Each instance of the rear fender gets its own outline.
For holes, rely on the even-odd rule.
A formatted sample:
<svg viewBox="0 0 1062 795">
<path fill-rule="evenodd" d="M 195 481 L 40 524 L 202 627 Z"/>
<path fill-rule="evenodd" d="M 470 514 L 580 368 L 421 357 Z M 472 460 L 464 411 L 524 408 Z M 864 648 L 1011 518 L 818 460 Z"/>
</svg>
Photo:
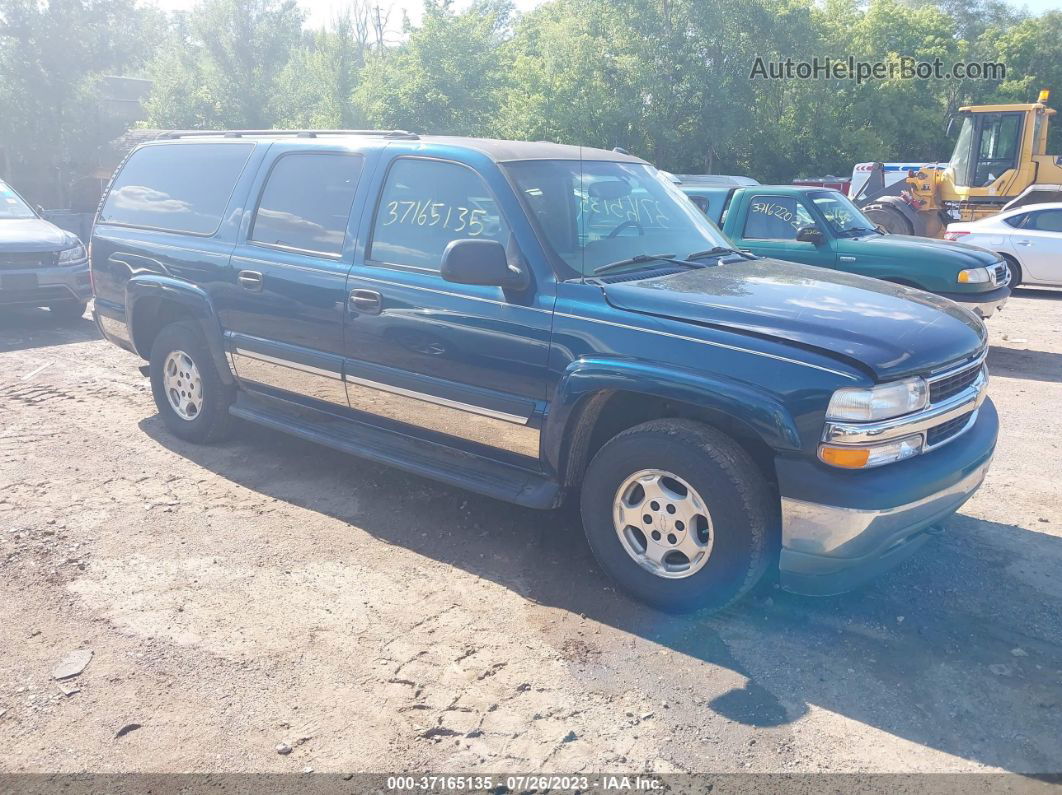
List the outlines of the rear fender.
<svg viewBox="0 0 1062 795">
<path fill-rule="evenodd" d="M 226 359 L 222 330 L 209 295 L 202 289 L 185 281 L 162 275 L 153 273 L 134 276 L 126 283 L 126 323 L 136 352 L 144 359 L 150 358 L 150 348 L 133 331 L 138 328 L 139 313 L 159 311 L 159 306 L 166 305 L 177 308 L 181 317 L 198 323 L 222 380 L 227 384 L 235 384 L 235 379 Z"/>
</svg>

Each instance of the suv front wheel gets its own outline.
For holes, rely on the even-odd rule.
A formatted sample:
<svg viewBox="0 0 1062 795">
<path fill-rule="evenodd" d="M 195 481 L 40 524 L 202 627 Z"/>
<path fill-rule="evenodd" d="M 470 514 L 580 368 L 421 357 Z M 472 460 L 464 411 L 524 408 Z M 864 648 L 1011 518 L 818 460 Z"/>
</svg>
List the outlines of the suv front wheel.
<svg viewBox="0 0 1062 795">
<path fill-rule="evenodd" d="M 160 415 L 170 431 L 180 438 L 198 443 L 220 440 L 230 431 L 232 418 L 227 411 L 234 398 L 233 390 L 222 382 L 201 331 L 193 321 L 181 321 L 167 326 L 160 331 L 153 344 L 150 356 L 150 379 L 154 399 Z"/>
<path fill-rule="evenodd" d="M 581 498 L 582 519 L 591 549 L 601 566 L 624 590 L 655 607 L 672 612 L 685 612 L 704 608 L 718 610 L 733 602 L 755 585 L 768 567 L 771 551 L 769 535 L 773 515 L 771 493 L 755 463 L 735 441 L 714 428 L 688 420 L 667 419 L 648 422 L 617 435 L 600 449 L 586 471 Z"/>
</svg>

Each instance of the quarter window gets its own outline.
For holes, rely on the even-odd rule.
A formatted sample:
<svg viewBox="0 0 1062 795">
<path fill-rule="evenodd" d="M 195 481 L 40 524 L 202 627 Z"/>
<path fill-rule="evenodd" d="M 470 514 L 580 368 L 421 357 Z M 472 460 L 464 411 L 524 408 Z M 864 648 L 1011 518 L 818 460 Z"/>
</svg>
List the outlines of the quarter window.
<svg viewBox="0 0 1062 795">
<path fill-rule="evenodd" d="M 249 237 L 260 244 L 338 257 L 343 247 L 351 208 L 363 164 L 362 156 L 338 153 L 301 153 L 285 155 L 276 161 L 265 184 Z"/>
<path fill-rule="evenodd" d="M 1028 214 L 1026 212 L 1002 219 L 1005 223 L 1012 227 L 1021 228 Z"/>
<path fill-rule="evenodd" d="M 815 226 L 815 221 L 795 197 L 780 197 L 754 196 L 751 201 L 749 214 L 746 220 L 743 235 L 744 239 L 779 240 L 796 240 L 798 230 L 807 226 Z"/>
<path fill-rule="evenodd" d="M 194 143 L 147 146 L 133 153 L 115 179 L 99 216 L 99 222 L 210 236 L 217 231 L 236 183 L 253 148 L 253 144 Z"/>
<path fill-rule="evenodd" d="M 378 204 L 369 258 L 378 262 L 438 271 L 441 267 L 442 254 L 450 241 L 467 238 L 496 240 L 504 245 L 508 243 L 509 231 L 492 195 L 481 177 L 469 168 L 448 162 L 400 157 L 390 169 Z"/>
</svg>

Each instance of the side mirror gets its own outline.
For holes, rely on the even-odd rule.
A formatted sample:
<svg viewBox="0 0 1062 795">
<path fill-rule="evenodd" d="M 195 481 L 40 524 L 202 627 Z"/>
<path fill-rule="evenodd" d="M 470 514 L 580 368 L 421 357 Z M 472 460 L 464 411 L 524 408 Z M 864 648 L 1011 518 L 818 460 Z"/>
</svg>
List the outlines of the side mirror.
<svg viewBox="0 0 1062 795">
<path fill-rule="evenodd" d="M 459 239 L 450 242 L 444 251 L 442 260 L 441 273 L 444 280 L 460 284 L 495 286 L 506 288 L 520 288 L 526 286 L 527 282 L 526 274 L 517 269 L 510 267 L 505 247 L 497 241 L 478 239 Z"/>
<path fill-rule="evenodd" d="M 796 239 L 799 242 L 806 242 L 818 245 L 822 244 L 824 239 L 822 231 L 816 226 L 806 226 L 798 229 Z"/>
</svg>

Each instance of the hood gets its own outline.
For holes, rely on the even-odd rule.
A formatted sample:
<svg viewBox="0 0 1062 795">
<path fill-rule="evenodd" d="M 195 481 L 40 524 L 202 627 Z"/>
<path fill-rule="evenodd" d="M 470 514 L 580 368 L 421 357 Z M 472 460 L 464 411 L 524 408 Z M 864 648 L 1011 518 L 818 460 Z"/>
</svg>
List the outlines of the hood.
<svg viewBox="0 0 1062 795">
<path fill-rule="evenodd" d="M 837 253 L 892 258 L 901 257 L 907 259 L 916 258 L 937 265 L 951 264 L 958 270 L 977 267 L 985 267 L 999 261 L 999 256 L 976 246 L 967 244 L 912 236 L 891 234 L 873 235 L 857 238 L 839 238 L 837 242 Z"/>
<path fill-rule="evenodd" d="M 42 252 L 62 250 L 77 244 L 77 240 L 75 236 L 40 218 L 30 218 L 28 219 L 0 219 L 0 252 Z"/>
<path fill-rule="evenodd" d="M 606 284 L 603 289 L 610 304 L 618 308 L 792 343 L 840 360 L 860 365 L 882 381 L 931 370 L 978 352 L 986 344 L 987 334 L 983 323 L 965 309 L 933 294 L 860 276 L 767 259 L 759 259 L 688 271 L 646 280 Z"/>
</svg>

